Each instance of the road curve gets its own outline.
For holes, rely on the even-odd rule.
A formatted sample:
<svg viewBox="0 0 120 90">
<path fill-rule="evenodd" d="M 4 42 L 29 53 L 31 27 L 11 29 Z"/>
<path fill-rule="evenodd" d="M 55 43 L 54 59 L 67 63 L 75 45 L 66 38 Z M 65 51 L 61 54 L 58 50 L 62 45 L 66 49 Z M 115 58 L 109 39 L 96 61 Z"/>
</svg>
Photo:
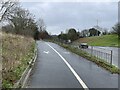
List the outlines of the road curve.
<svg viewBox="0 0 120 90">
<path fill-rule="evenodd" d="M 118 88 L 118 75 L 116 74 L 112 74 L 109 72 L 100 67 L 99 67 L 95 64 L 77 55 L 72 53 L 56 44 L 48 42 L 41 41 L 37 41 L 38 53 L 37 61 L 36 62 L 34 68 L 32 72 L 28 83 L 28 87 L 31 88 L 84 88 L 84 84 L 85 85 L 89 88 Z M 69 68 L 71 67 L 73 70 L 73 71 Z M 76 78 L 76 74 L 78 75 Z M 65 64 L 68 63 L 69 65 Z M 81 81 L 81 82 L 79 81 L 80 79 Z"/>
</svg>

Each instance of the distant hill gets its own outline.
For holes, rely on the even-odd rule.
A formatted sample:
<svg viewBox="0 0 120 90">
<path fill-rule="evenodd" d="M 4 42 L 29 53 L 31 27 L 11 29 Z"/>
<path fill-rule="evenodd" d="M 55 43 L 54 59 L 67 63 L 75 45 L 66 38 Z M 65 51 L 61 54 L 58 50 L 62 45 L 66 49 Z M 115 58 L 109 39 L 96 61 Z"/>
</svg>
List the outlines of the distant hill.
<svg viewBox="0 0 120 90">
<path fill-rule="evenodd" d="M 88 43 L 88 45 L 95 46 L 107 46 L 116 47 L 120 46 L 120 44 L 118 44 L 118 35 L 116 34 L 112 35 L 107 35 L 99 36 L 95 36 L 91 37 L 81 38 L 73 42 L 73 44 L 77 44 L 77 45 L 81 43 Z"/>
</svg>

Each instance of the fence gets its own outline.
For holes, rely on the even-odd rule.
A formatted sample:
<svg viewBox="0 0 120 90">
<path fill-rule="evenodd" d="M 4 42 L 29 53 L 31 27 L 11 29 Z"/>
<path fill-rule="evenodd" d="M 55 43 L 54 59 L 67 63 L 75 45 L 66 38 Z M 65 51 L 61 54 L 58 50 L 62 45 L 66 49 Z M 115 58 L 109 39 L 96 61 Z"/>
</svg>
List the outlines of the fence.
<svg viewBox="0 0 120 90">
<path fill-rule="evenodd" d="M 107 62 L 112 65 L 112 54 L 113 54 L 112 50 L 108 50 L 100 48 L 96 48 L 91 46 L 92 47 L 90 47 L 87 49 L 81 49 L 87 52 L 92 56 L 95 56 L 98 60 L 102 60 Z"/>
</svg>

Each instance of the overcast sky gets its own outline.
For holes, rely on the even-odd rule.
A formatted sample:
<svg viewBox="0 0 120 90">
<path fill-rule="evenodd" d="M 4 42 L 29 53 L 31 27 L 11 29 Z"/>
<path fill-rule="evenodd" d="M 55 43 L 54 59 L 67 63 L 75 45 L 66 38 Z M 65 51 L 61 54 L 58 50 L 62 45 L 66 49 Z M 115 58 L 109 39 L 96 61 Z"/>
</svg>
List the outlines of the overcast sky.
<svg viewBox="0 0 120 90">
<path fill-rule="evenodd" d="M 52 34 L 60 34 L 61 31 L 65 32 L 67 28 L 68 29 L 72 27 L 75 28 L 80 31 L 84 29 L 87 29 L 96 25 L 97 25 L 97 19 L 98 21 L 98 25 L 101 27 L 110 29 L 113 26 L 118 22 L 118 3 L 116 2 L 110 2 L 106 1 L 108 2 L 23 2 L 20 4 L 25 8 L 29 9 L 31 13 L 33 13 L 35 15 L 36 19 L 41 18 L 43 18 L 45 23 L 47 27 L 47 31 Z"/>
</svg>

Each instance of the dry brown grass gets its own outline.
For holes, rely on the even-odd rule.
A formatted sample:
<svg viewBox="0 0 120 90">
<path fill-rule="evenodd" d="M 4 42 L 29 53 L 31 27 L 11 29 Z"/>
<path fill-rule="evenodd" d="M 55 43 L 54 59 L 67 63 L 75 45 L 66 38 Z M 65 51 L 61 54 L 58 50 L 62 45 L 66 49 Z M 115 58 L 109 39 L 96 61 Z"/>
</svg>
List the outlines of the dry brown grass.
<svg viewBox="0 0 120 90">
<path fill-rule="evenodd" d="M 10 34 L 2 33 L 2 72 L 3 78 L 2 76 L 3 80 L 3 87 L 9 87 L 14 84 L 21 75 L 24 69 L 26 68 L 27 64 L 32 56 L 33 55 L 34 41 L 33 39 L 29 37 L 25 37 L 18 35 L 14 35 Z M 11 85 L 6 85 L 9 83 L 11 83 Z"/>
<path fill-rule="evenodd" d="M 1 74 L 2 70 L 2 33 L 0 31 L 0 88 L 1 88 L 2 76 L 2 72 Z"/>
</svg>

